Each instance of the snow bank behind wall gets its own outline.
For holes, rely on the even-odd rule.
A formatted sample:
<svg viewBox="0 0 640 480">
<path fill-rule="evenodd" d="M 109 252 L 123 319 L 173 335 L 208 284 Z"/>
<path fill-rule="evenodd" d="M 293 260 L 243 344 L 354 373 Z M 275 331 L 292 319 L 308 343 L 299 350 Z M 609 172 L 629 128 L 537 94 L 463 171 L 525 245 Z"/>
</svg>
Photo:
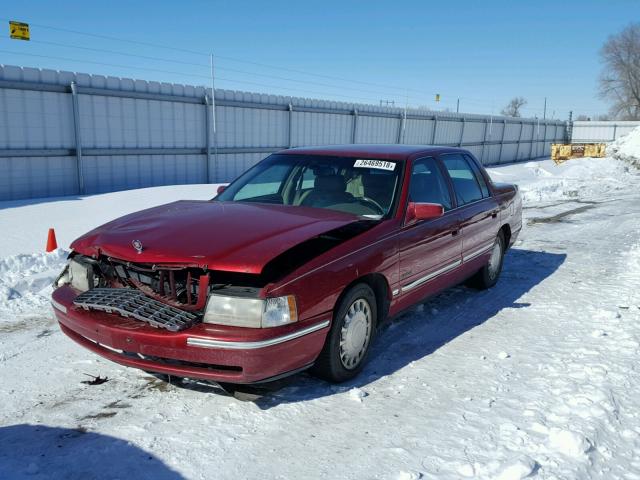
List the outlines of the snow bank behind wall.
<svg viewBox="0 0 640 480">
<path fill-rule="evenodd" d="M 639 169 L 640 169 L 640 127 L 635 127 L 631 132 L 608 145 L 607 148 L 607 154 L 608 154 L 615 158 L 629 163 Z"/>
</svg>

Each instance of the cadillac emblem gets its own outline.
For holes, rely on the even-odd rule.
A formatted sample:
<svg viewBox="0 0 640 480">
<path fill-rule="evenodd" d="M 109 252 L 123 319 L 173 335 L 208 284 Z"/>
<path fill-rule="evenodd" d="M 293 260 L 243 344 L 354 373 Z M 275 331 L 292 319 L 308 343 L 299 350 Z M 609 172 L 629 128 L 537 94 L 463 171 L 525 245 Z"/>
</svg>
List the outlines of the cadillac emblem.
<svg viewBox="0 0 640 480">
<path fill-rule="evenodd" d="M 141 241 L 136 239 L 132 241 L 132 245 L 139 255 L 140 254 L 141 254 L 143 250 L 143 246 Z"/>
</svg>

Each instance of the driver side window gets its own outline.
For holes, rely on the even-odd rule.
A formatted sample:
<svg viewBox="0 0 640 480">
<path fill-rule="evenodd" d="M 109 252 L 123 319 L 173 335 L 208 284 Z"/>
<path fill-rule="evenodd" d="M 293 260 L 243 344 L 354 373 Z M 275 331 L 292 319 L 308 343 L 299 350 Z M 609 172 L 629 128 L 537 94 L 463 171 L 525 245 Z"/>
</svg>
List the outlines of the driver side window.
<svg viewBox="0 0 640 480">
<path fill-rule="evenodd" d="M 440 170 L 439 169 L 434 158 L 429 157 L 416 160 L 413 163 L 410 182 L 409 200 L 418 203 L 434 203 L 443 205 L 445 211 L 450 210 L 452 206 L 449 190 Z"/>
</svg>

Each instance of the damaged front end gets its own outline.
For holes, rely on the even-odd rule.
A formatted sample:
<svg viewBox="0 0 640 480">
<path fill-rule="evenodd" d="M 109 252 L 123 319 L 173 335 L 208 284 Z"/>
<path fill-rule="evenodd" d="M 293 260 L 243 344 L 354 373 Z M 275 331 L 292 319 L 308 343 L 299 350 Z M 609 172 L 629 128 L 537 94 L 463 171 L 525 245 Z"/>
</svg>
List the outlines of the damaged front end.
<svg viewBox="0 0 640 480">
<path fill-rule="evenodd" d="M 203 268 L 174 265 L 139 264 L 103 256 L 93 258 L 78 254 L 71 254 L 67 265 L 54 284 L 55 288 L 70 285 L 81 294 L 74 300 L 74 304 L 87 310 L 98 310 L 144 321 L 157 328 L 165 328 L 171 331 L 183 330 L 203 320 L 210 295 L 232 292 L 243 296 L 257 298 L 260 291 L 259 280 L 256 275 L 211 271 Z M 232 285 L 239 280 L 242 281 L 243 287 Z"/>
<path fill-rule="evenodd" d="M 211 269 L 206 266 L 170 264 L 150 264 L 127 261 L 103 255 L 92 257 L 75 252 L 71 255 L 67 266 L 55 282 L 55 288 L 69 285 L 80 293 L 73 301 L 74 305 L 83 309 L 101 311 L 145 322 L 154 327 L 175 331 L 187 329 L 198 323 L 203 323 L 234 327 L 259 328 L 277 327 L 298 321 L 297 301 L 294 295 L 270 297 L 263 292 L 264 287 L 280 280 L 306 263 L 372 227 L 378 222 L 363 219 L 310 238 L 276 256 L 265 264 L 259 274 L 224 271 Z"/>
</svg>

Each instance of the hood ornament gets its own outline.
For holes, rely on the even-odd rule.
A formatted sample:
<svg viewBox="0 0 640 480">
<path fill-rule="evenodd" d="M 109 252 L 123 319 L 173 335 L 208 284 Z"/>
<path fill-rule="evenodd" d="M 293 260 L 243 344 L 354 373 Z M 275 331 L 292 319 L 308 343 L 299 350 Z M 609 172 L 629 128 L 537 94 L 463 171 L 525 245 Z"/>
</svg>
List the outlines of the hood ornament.
<svg viewBox="0 0 640 480">
<path fill-rule="evenodd" d="M 136 250 L 138 254 L 141 254 L 143 250 L 143 246 L 141 241 L 136 239 L 132 241 L 132 245 L 135 250 Z"/>
</svg>

